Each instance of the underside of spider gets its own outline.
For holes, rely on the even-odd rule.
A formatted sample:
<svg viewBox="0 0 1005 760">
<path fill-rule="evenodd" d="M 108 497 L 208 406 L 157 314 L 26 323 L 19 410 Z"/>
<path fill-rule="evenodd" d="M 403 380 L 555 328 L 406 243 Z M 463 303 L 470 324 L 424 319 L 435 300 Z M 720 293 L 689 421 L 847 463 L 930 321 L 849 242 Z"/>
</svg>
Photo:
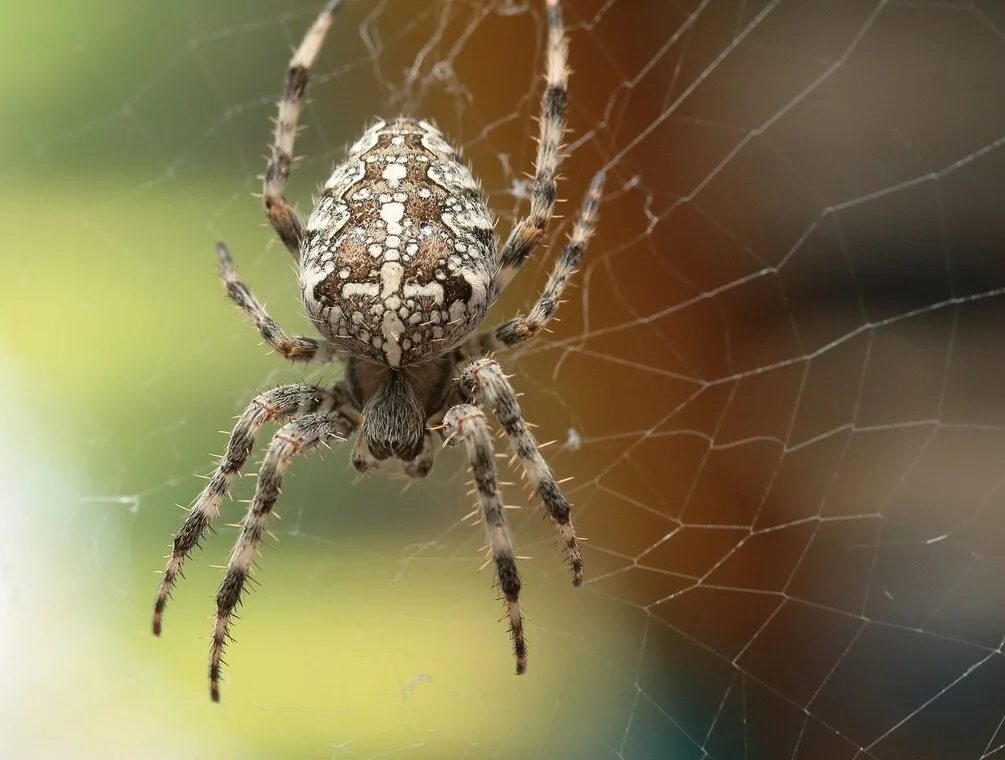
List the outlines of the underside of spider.
<svg viewBox="0 0 1005 760">
<path fill-rule="evenodd" d="M 230 638 L 230 626 L 281 487 L 283 475 L 294 455 L 331 442 L 353 439 L 352 463 L 361 473 L 377 469 L 383 460 L 397 458 L 409 476 L 420 479 L 429 473 L 438 443 L 465 445 L 476 488 L 491 560 L 503 595 L 519 673 L 526 670 L 526 647 L 519 598 L 521 582 L 498 488 L 492 440 L 484 410 L 494 413 L 526 478 L 554 525 L 577 586 L 584 570 L 568 504 L 523 417 L 513 387 L 490 353 L 532 340 L 550 320 L 592 234 L 603 187 L 599 173 L 585 196 L 579 217 L 539 299 L 525 316 L 518 316 L 489 331 L 478 333 L 491 305 L 540 243 L 553 213 L 565 120 L 568 50 L 558 0 L 546 0 L 548 24 L 546 88 L 542 98 L 539 140 L 529 214 L 517 222 L 505 243 L 499 247 L 493 217 L 467 164 L 432 123 L 407 117 L 377 121 L 366 130 L 331 176 L 305 225 L 284 196 L 307 78 L 341 0 L 328 0 L 289 64 L 264 185 L 264 204 L 270 223 L 298 264 L 302 300 L 322 339 L 288 336 L 238 278 L 226 246 L 218 244 L 219 267 L 230 298 L 250 317 L 266 341 L 285 358 L 298 362 L 343 363 L 344 380 L 329 388 L 300 384 L 277 387 L 256 397 L 238 419 L 224 456 L 176 535 L 155 603 L 153 632 L 160 635 L 163 611 L 186 558 L 204 536 L 266 421 L 284 423 L 269 444 L 251 503 L 219 589 L 210 656 L 211 697 L 218 701 L 223 649 Z"/>
</svg>

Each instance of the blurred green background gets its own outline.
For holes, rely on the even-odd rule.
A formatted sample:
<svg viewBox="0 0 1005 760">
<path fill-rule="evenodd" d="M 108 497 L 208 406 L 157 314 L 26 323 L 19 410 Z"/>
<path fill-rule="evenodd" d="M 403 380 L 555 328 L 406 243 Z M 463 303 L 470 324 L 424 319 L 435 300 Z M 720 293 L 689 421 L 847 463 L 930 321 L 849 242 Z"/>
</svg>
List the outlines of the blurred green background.
<svg viewBox="0 0 1005 760">
<path fill-rule="evenodd" d="M 452 450 L 440 458 L 433 478 L 406 491 L 403 475 L 356 482 L 344 450 L 298 462 L 284 490 L 276 543 L 264 551 L 261 589 L 244 611 L 231 652 L 222 709 L 208 702 L 205 664 L 216 583 L 237 532 L 225 526 L 194 556 L 166 617 L 162 639 L 149 635 L 150 605 L 168 540 L 197 491 L 235 416 L 258 391 L 283 381 L 338 379 L 335 367 L 305 373 L 267 354 L 255 332 L 222 297 L 211 246 L 218 237 L 230 242 L 242 274 L 290 331 L 306 330 L 290 257 L 273 242 L 254 197 L 288 53 L 316 12 L 317 2 L 97 3 L 51 7 L 18 4 L 5 8 L 5 61 L 24 73 L 4 78 L 2 162 L 7 183 L 0 287 L 3 385 L 10 400 L 4 419 L 5 518 L 2 565 L 5 673 L 3 746 L 18 756 L 315 757 L 346 752 L 360 758 L 411 746 L 437 756 L 530 754 L 562 714 L 600 720 L 617 697 L 593 697 L 611 674 L 608 651 L 626 650 L 617 609 L 596 620 L 570 585 L 548 528 L 531 509 L 516 522 L 525 568 L 534 678 L 514 679 L 510 648 L 488 569 L 480 574 L 480 530 L 457 523 L 470 509 L 461 458 Z M 373 4 L 349 3 L 336 26 L 314 84 L 292 194 L 304 209 L 342 150 L 372 116 L 402 109 L 372 84 L 378 59 L 400 80 L 395 61 L 416 51 L 393 37 L 410 24 L 419 40 L 443 21 L 470 23 L 472 7 L 409 3 L 382 7 L 372 29 L 393 46 L 386 56 L 368 53 L 359 30 Z M 493 18 L 518 42 L 513 79 L 531 84 L 541 47 L 536 11 L 518 18 L 494 14 L 483 22 L 483 36 L 494 37 Z M 520 99 L 513 84 L 507 92 L 479 92 L 478 109 L 513 109 Z M 529 99 L 514 132 L 523 163 L 532 153 Z M 570 751 L 590 752 L 594 733 L 554 735 Z M 231 503 L 218 522 L 236 523 L 244 505 Z M 250 498 L 253 481 L 244 479 L 235 498 Z"/>
<path fill-rule="evenodd" d="M 337 379 L 337 367 L 302 371 L 268 354 L 217 283 L 212 243 L 227 240 L 243 276 L 289 332 L 307 331 L 291 261 L 264 223 L 256 193 L 284 65 L 319 4 L 300 0 L 154 3 L 100 0 L 85 4 L 5 4 L 0 133 L 0 387 L 4 392 L 0 558 L 0 748 L 7 757 L 440 757 L 809 758 L 996 757 L 1005 707 L 1002 481 L 1005 421 L 1001 383 L 1005 229 L 1005 16 L 995 3 L 595 0 L 566 2 L 572 49 L 570 140 L 561 193 L 571 209 L 598 166 L 610 170 L 599 234 L 554 334 L 506 361 L 559 477 L 575 476 L 569 487 L 586 544 L 587 584 L 574 592 L 538 508 L 514 486 L 507 500 L 527 507 L 511 518 L 523 561 L 531 659 L 528 675 L 517 680 L 489 571 L 479 573 L 481 534 L 459 520 L 471 509 L 460 452 L 445 451 L 428 480 L 411 487 L 397 473 L 357 481 L 344 448 L 293 465 L 258 575 L 263 584 L 241 611 L 220 706 L 209 704 L 205 672 L 213 597 L 244 505 L 227 503 L 217 532 L 189 562 L 158 640 L 149 634 L 150 609 L 166 544 L 226 440 L 221 433 L 259 390 L 288 381 Z M 345 3 L 312 82 L 290 195 L 302 209 L 370 117 L 404 112 L 431 116 L 465 148 L 506 230 L 523 205 L 532 159 L 544 23 L 536 1 L 360 0 Z M 497 307 L 498 322 L 530 302 L 552 261 L 542 251 Z M 558 243 L 571 223 L 566 209 L 550 237 Z M 249 499 L 254 480 L 243 479 L 234 498 Z"/>
</svg>

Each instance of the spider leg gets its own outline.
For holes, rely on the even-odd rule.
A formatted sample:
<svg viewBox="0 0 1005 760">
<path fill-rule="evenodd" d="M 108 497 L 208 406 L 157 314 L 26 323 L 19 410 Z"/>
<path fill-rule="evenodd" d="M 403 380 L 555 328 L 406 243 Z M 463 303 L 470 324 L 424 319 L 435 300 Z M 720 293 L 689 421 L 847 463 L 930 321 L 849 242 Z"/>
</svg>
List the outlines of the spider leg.
<svg viewBox="0 0 1005 760">
<path fill-rule="evenodd" d="M 531 212 L 516 224 L 498 255 L 500 269 L 495 280 L 496 293 L 501 292 L 510 282 L 527 259 L 533 252 L 544 235 L 554 210 L 557 188 L 556 176 L 561 158 L 561 145 L 566 125 L 565 116 L 567 100 L 568 66 L 568 45 L 562 21 L 559 0 L 547 0 L 548 31 L 546 73 L 547 85 L 541 101 L 538 144 L 535 164 L 536 172 L 530 192 L 531 200 Z"/>
<path fill-rule="evenodd" d="M 486 404 L 493 409 L 509 440 L 514 455 L 518 458 L 529 483 L 540 499 L 555 527 L 573 575 L 573 586 L 582 584 L 583 572 L 582 557 L 573 525 L 570 506 L 539 450 L 539 445 L 524 420 L 514 390 L 496 361 L 491 359 L 479 359 L 465 368 L 458 381 L 463 395 L 474 404 Z"/>
<path fill-rule="evenodd" d="M 505 349 L 533 339 L 547 324 L 557 311 L 563 294 L 594 232 L 603 189 L 604 173 L 598 172 L 592 181 L 589 189 L 583 200 L 579 216 L 573 228 L 569 241 L 565 246 L 539 298 L 526 316 L 520 315 L 492 330 L 473 337 L 462 348 L 462 353 L 468 357 L 483 356 L 491 351 Z"/>
<path fill-rule="evenodd" d="M 217 594 L 217 610 L 210 652 L 210 690 L 212 701 L 219 701 L 219 684 L 223 650 L 229 638 L 229 627 L 234 609 L 241 601 L 241 594 L 257 549 L 266 530 L 271 511 L 280 493 L 284 473 L 294 456 L 331 440 L 343 440 L 353 431 L 354 423 L 346 416 L 338 413 L 320 412 L 302 416 L 288 423 L 272 438 L 259 473 L 256 493 L 243 522 L 241 532 L 230 557 L 227 569 Z"/>
<path fill-rule="evenodd" d="M 519 601 L 521 583 L 514 554 L 512 539 L 499 496 L 491 435 L 482 411 L 468 404 L 457 404 L 447 411 L 444 417 L 444 429 L 449 443 L 461 439 L 466 447 L 478 494 L 479 504 L 487 542 L 495 565 L 499 586 L 505 597 L 507 613 L 516 659 L 516 674 L 522 674 L 526 671 L 527 652 L 523 629 L 523 621 Z"/>
<path fill-rule="evenodd" d="M 325 341 L 303 336 L 289 337 L 280 326 L 269 316 L 264 307 L 256 298 L 245 284 L 238 279 L 229 250 L 223 242 L 216 244 L 221 276 L 226 286 L 228 297 L 250 317 L 264 339 L 271 347 L 285 358 L 292 361 L 326 363 L 344 358 L 344 352 L 338 347 Z"/>
<path fill-rule="evenodd" d="M 295 260 L 299 262 L 299 250 L 304 231 L 302 222 L 285 197 L 284 192 L 293 160 L 294 141 L 310 70 L 316 60 L 341 0 L 328 0 L 290 60 L 285 79 L 283 95 L 278 105 L 278 117 L 276 121 L 272 148 L 264 179 L 263 200 L 266 213 L 272 226 Z"/>
<path fill-rule="evenodd" d="M 152 627 L 154 635 L 160 635 L 163 611 L 186 558 L 208 530 L 235 478 L 251 453 L 257 434 L 264 423 L 318 410 L 335 408 L 345 402 L 348 393 L 340 386 L 330 391 L 304 384 L 297 384 L 278 387 L 261 394 L 252 401 L 239 418 L 232 432 L 224 455 L 205 487 L 190 509 L 186 518 L 174 538 L 172 550 L 155 601 Z"/>
</svg>

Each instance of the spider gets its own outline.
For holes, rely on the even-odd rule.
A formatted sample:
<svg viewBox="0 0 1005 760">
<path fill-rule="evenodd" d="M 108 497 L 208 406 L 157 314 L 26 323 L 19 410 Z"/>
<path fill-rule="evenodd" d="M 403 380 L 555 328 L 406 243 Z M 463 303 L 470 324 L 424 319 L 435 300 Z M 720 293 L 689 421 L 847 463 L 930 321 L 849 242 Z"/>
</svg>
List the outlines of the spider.
<svg viewBox="0 0 1005 760">
<path fill-rule="evenodd" d="M 264 183 L 264 206 L 269 222 L 298 265 L 302 300 L 322 339 L 287 336 L 237 275 L 226 245 L 217 244 L 220 271 L 229 296 L 253 321 L 268 345 L 293 362 L 343 363 L 344 379 L 330 388 L 298 383 L 274 388 L 256 397 L 238 419 L 221 460 L 178 531 L 154 602 L 153 633 L 160 635 L 165 605 L 186 559 L 207 531 L 232 483 L 252 451 L 257 433 L 265 422 L 285 422 L 268 445 L 251 502 L 218 591 L 209 670 L 211 699 L 219 701 L 222 658 L 232 619 L 293 455 L 356 435 L 350 459 L 359 472 L 373 471 L 383 459 L 398 458 L 407 476 L 423 479 L 432 467 L 436 443 L 465 445 L 496 580 L 504 598 L 518 675 L 526 671 L 527 655 L 520 601 L 521 581 L 498 487 L 492 440 L 483 407 L 494 412 L 528 481 L 554 525 L 577 587 L 583 580 L 583 564 L 567 501 L 521 413 L 513 387 L 490 353 L 531 341 L 549 322 L 593 232 L 604 176 L 594 177 L 571 234 L 539 299 L 525 316 L 521 314 L 488 332 L 477 332 L 491 305 L 543 239 L 554 209 L 567 97 L 567 43 L 558 0 L 545 0 L 548 21 L 546 87 L 542 97 L 536 165 L 528 214 L 519 220 L 500 249 L 494 220 L 476 181 L 460 154 L 431 122 L 404 117 L 375 121 L 349 149 L 345 161 L 334 169 L 305 226 L 284 196 L 308 76 L 342 0 L 328 0 L 289 62 Z"/>
</svg>

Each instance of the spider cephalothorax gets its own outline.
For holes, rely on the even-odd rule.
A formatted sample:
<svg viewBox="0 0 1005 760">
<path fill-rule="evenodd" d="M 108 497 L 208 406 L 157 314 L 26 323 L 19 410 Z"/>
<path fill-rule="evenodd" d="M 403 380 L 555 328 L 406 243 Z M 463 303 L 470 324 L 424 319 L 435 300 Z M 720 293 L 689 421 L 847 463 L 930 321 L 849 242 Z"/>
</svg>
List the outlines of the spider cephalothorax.
<svg viewBox="0 0 1005 760">
<path fill-rule="evenodd" d="M 207 530 L 233 480 L 251 453 L 257 432 L 266 421 L 286 422 L 271 441 L 261 468 L 256 491 L 219 590 L 210 658 L 211 697 L 218 700 L 221 659 L 232 619 L 291 457 L 318 445 L 355 436 L 351 462 L 360 472 L 376 469 L 383 460 L 398 458 L 409 477 L 426 477 L 433 463 L 435 438 L 466 446 L 490 554 L 506 604 L 519 674 L 526 669 L 526 649 L 519 601 L 520 579 L 498 489 L 491 439 L 482 406 L 494 412 L 526 477 L 555 526 L 577 585 L 582 581 L 582 562 L 568 503 L 524 421 L 513 388 L 489 352 L 523 343 L 535 337 L 550 319 L 592 233 L 603 184 L 599 173 L 586 194 L 580 215 L 540 298 L 530 311 L 482 334 L 477 332 L 494 300 L 541 241 L 553 212 L 566 101 L 567 47 L 558 0 L 545 0 L 548 17 L 547 85 L 542 101 L 539 140 L 529 214 L 515 225 L 506 242 L 499 248 L 494 219 L 467 164 L 431 123 L 406 117 L 377 121 L 364 132 L 329 178 L 305 226 L 283 195 L 307 79 L 340 0 L 329 0 L 290 61 L 264 185 L 265 211 L 277 234 L 298 263 L 302 299 L 323 340 L 287 336 L 238 278 L 225 245 L 217 246 L 221 271 L 229 296 L 251 317 L 268 344 L 292 361 L 344 363 L 344 380 L 329 388 L 301 384 L 278 387 L 255 398 L 235 425 L 225 455 L 177 534 L 155 604 L 153 630 L 160 634 L 163 609 L 185 559 Z"/>
</svg>

